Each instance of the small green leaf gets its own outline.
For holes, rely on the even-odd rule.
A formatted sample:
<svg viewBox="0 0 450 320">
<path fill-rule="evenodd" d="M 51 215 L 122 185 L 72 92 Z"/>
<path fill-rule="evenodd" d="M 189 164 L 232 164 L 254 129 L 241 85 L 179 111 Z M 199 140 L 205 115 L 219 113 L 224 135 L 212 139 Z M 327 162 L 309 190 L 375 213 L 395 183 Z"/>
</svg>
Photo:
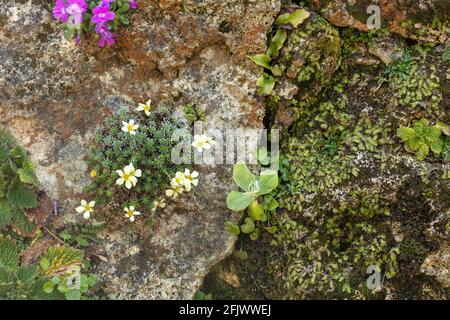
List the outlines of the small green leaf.
<svg viewBox="0 0 450 320">
<path fill-rule="evenodd" d="M 267 210 L 272 211 L 278 208 L 279 206 L 279 204 L 273 197 L 266 205 Z"/>
<path fill-rule="evenodd" d="M 255 230 L 255 231 L 251 233 L 249 237 L 252 241 L 256 241 L 258 239 L 259 235 L 260 235 L 259 230 Z"/>
<path fill-rule="evenodd" d="M 296 28 L 305 20 L 310 16 L 310 13 L 304 9 L 298 9 L 292 13 L 285 13 L 281 15 L 276 19 L 276 23 L 280 24 L 281 25 L 291 24 L 294 28 Z"/>
<path fill-rule="evenodd" d="M 271 234 L 273 234 L 277 231 L 277 227 L 275 226 L 271 226 L 265 229 Z"/>
<path fill-rule="evenodd" d="M 26 160 L 27 161 L 24 161 L 23 167 L 18 170 L 19 177 L 21 182 L 28 184 L 33 184 L 34 182 L 34 171 L 35 169 L 32 163 L 31 162 Z"/>
<path fill-rule="evenodd" d="M 256 92 L 260 95 L 270 95 L 272 92 L 275 86 L 276 82 L 275 78 L 266 73 L 265 73 L 257 80 L 256 84 L 258 87 L 258 92 Z"/>
<path fill-rule="evenodd" d="M 41 258 L 40 263 L 40 265 L 41 269 L 45 271 L 46 270 L 49 268 L 50 264 L 49 260 L 46 258 Z"/>
<path fill-rule="evenodd" d="M 243 260 L 243 261 L 248 259 L 248 253 L 245 251 L 241 249 L 242 250 L 236 250 L 233 252 L 233 256 L 241 260 Z"/>
<path fill-rule="evenodd" d="M 44 283 L 43 288 L 44 292 L 46 292 L 48 294 L 53 292 L 54 288 L 54 286 L 52 282 L 49 281 Z"/>
<path fill-rule="evenodd" d="M 250 56 L 248 57 L 256 64 L 264 67 L 268 69 L 271 69 L 270 63 L 272 59 L 267 55 L 265 54 L 256 54 L 258 55 Z"/>
<path fill-rule="evenodd" d="M 51 281 L 54 285 L 58 285 L 61 281 L 61 278 L 59 276 L 56 276 L 52 277 Z"/>
<path fill-rule="evenodd" d="M 245 220 L 244 224 L 241 225 L 241 231 L 246 234 L 248 234 L 254 231 L 255 229 L 255 224 L 253 220 L 249 217 L 248 216 Z"/>
<path fill-rule="evenodd" d="M 226 220 L 225 225 L 226 229 L 231 233 L 235 235 L 239 235 L 240 234 L 240 230 L 238 225 L 234 224 L 233 222 L 227 221 Z"/>
<path fill-rule="evenodd" d="M 283 46 L 287 38 L 287 34 L 286 30 L 282 29 L 278 29 L 276 33 L 273 38 L 272 38 L 268 49 L 266 53 L 268 57 L 274 57 L 278 55 L 279 51 Z"/>
</svg>

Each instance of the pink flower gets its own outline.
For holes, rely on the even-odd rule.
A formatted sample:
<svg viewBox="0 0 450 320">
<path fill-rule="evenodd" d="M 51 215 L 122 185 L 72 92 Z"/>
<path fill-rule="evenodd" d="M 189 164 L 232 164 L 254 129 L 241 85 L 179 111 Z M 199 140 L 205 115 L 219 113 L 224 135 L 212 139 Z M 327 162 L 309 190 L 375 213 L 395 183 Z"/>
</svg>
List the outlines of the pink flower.
<svg viewBox="0 0 450 320">
<path fill-rule="evenodd" d="M 95 24 L 102 23 L 106 22 L 110 20 L 114 20 L 115 16 L 115 12 L 110 11 L 109 7 L 105 6 L 98 6 L 93 9 L 93 15 L 91 19 L 91 21 Z"/>
<path fill-rule="evenodd" d="M 104 47 L 106 43 L 108 46 L 112 46 L 115 42 L 114 38 L 115 36 L 116 35 L 108 31 L 106 31 L 101 34 L 102 38 L 99 40 L 98 44 L 100 47 Z"/>
<path fill-rule="evenodd" d="M 137 8 L 137 4 L 135 0 L 129 0 L 130 6 L 132 9 L 136 9 Z"/>
<path fill-rule="evenodd" d="M 68 0 L 68 5 L 66 10 L 69 14 L 73 16 L 74 21 L 73 22 L 74 24 L 78 24 L 82 23 L 83 19 L 83 15 L 85 11 L 86 13 L 87 7 L 87 3 L 83 0 Z"/>
<path fill-rule="evenodd" d="M 59 20 L 65 23 L 66 23 L 68 19 L 68 15 L 66 11 L 66 4 L 64 0 L 56 0 L 55 5 L 53 9 L 53 17 L 57 20 Z"/>
</svg>

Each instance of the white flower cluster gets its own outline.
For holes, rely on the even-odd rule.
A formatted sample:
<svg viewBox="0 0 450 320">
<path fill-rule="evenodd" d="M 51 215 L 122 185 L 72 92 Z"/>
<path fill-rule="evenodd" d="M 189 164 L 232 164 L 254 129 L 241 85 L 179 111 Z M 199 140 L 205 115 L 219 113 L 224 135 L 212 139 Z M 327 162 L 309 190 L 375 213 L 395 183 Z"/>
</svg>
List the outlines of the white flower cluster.
<svg viewBox="0 0 450 320">
<path fill-rule="evenodd" d="M 171 198 L 175 199 L 181 194 L 185 191 L 190 192 L 193 186 L 198 186 L 198 177 L 199 175 L 197 171 L 193 171 L 192 174 L 188 168 L 183 172 L 177 172 L 174 178 L 173 177 L 170 184 L 171 188 L 166 191 L 166 195 Z"/>
</svg>

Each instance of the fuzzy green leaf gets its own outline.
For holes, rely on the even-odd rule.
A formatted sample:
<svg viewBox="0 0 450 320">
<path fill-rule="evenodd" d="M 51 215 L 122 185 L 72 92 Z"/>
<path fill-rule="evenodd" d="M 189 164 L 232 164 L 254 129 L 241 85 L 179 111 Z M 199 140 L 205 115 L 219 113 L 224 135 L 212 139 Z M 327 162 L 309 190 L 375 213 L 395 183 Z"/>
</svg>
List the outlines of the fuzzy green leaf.
<svg viewBox="0 0 450 320">
<path fill-rule="evenodd" d="M 25 208 L 32 208 L 36 207 L 37 203 L 37 198 L 36 193 L 21 182 L 17 179 L 12 182 L 8 189 L 7 197 L 10 203 L 15 206 L 22 209 Z"/>
<path fill-rule="evenodd" d="M 30 161 L 26 160 L 27 161 L 24 161 L 23 167 L 18 170 L 19 177 L 21 182 L 28 184 L 33 184 L 34 182 L 34 171 L 35 169 L 33 165 Z"/>
<path fill-rule="evenodd" d="M 261 172 L 259 180 L 260 192 L 260 194 L 265 194 L 269 193 L 275 189 L 278 185 L 278 175 L 276 171 L 272 170 L 268 170 Z"/>
<path fill-rule="evenodd" d="M 244 190 L 248 192 L 250 191 L 249 186 L 256 181 L 256 177 L 251 173 L 245 163 L 241 161 L 240 161 L 234 165 L 233 172 L 233 178 L 236 184 Z"/>
<path fill-rule="evenodd" d="M 256 197 L 254 195 L 250 195 L 245 193 L 234 191 L 232 191 L 228 194 L 227 199 L 227 204 L 228 208 L 234 211 L 241 211 L 248 207 Z"/>
</svg>

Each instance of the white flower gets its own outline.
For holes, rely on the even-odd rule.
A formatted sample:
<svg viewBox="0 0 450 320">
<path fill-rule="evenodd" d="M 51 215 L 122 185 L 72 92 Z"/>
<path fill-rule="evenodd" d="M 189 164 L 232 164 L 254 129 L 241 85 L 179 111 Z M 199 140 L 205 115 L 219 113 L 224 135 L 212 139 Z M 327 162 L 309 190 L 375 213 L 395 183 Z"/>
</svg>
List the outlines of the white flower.
<svg viewBox="0 0 450 320">
<path fill-rule="evenodd" d="M 211 148 L 211 146 L 216 144 L 216 142 L 209 137 L 204 134 L 200 135 L 194 135 L 194 141 L 192 142 L 192 146 L 197 149 L 198 152 L 202 152 L 204 148 L 206 150 L 207 150 Z"/>
<path fill-rule="evenodd" d="M 125 213 L 126 211 L 125 217 L 130 219 L 131 222 L 135 221 L 135 216 L 141 215 L 141 213 L 140 212 L 135 210 L 134 206 L 132 206 L 124 208 Z"/>
<path fill-rule="evenodd" d="M 184 189 L 182 185 L 176 183 L 175 178 L 171 180 L 171 189 L 166 190 L 166 196 L 176 199 L 182 192 L 183 194 Z"/>
<path fill-rule="evenodd" d="M 171 185 L 178 186 L 184 186 L 186 183 L 186 179 L 183 172 L 176 172 L 175 178 L 172 178 L 171 183 Z"/>
<path fill-rule="evenodd" d="M 136 131 L 139 127 L 139 125 L 134 123 L 136 122 L 132 119 L 127 123 L 128 122 L 124 122 L 126 121 L 122 122 L 123 127 L 121 129 L 122 131 L 130 133 L 131 135 L 135 135 L 136 133 Z"/>
<path fill-rule="evenodd" d="M 141 103 L 139 103 L 137 110 L 140 111 L 144 111 L 147 116 L 150 116 L 150 112 L 152 108 L 151 104 L 151 100 L 148 100 L 145 104 Z"/>
<path fill-rule="evenodd" d="M 126 189 L 130 189 L 137 184 L 137 177 L 141 177 L 142 173 L 143 172 L 139 169 L 135 169 L 132 163 L 131 163 L 122 170 L 116 170 L 116 173 L 121 177 L 115 181 L 117 185 L 122 185 L 125 183 Z"/>
<path fill-rule="evenodd" d="M 185 169 L 184 175 L 186 183 L 185 187 L 186 186 L 189 185 L 189 187 L 198 185 L 198 177 L 199 175 L 197 171 L 193 171 L 192 174 L 189 169 Z M 191 189 L 188 190 L 187 186 L 186 189 L 188 191 Z"/>
<path fill-rule="evenodd" d="M 83 216 L 85 220 L 89 219 L 95 205 L 95 201 L 92 201 L 88 203 L 84 200 L 81 200 L 81 206 L 77 207 L 76 210 L 79 213 L 83 213 Z"/>
</svg>

